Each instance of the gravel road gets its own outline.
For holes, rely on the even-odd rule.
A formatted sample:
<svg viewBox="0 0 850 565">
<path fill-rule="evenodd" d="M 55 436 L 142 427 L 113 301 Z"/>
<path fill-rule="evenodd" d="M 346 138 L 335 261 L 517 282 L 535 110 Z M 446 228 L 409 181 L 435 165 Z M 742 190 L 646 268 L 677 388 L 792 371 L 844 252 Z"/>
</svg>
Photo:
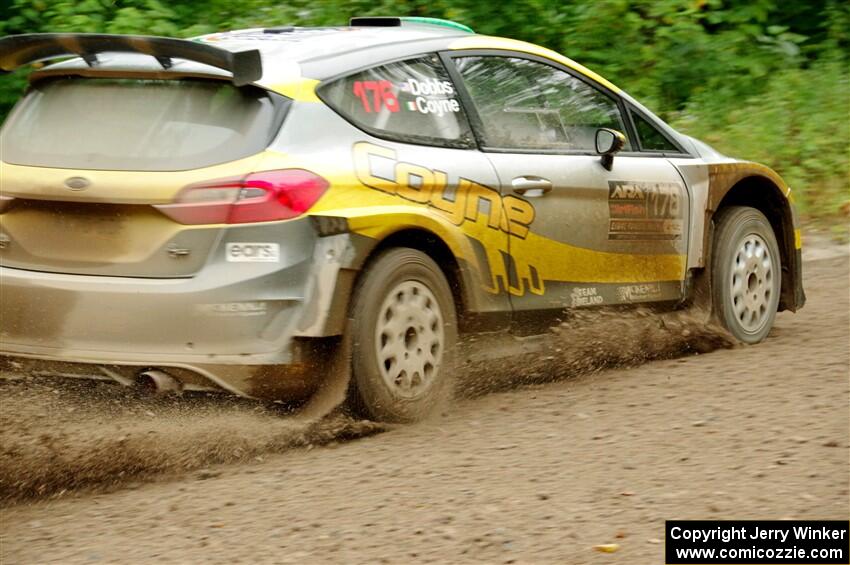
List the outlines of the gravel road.
<svg viewBox="0 0 850 565">
<path fill-rule="evenodd" d="M 190 410 L 183 405 L 127 407 L 109 396 L 94 408 L 45 385 L 23 382 L 8 384 L 2 401 L 8 408 L 23 389 L 35 408 L 26 421 L 3 415 L 1 479 L 5 489 L 27 484 L 27 499 L 8 499 L 0 514 L 0 563 L 586 563 L 661 564 L 664 519 L 846 519 L 850 512 L 850 277 L 847 255 L 814 252 L 804 271 L 809 302 L 799 314 L 781 313 L 770 338 L 763 344 L 649 362 L 640 366 L 588 372 L 552 383 L 516 386 L 461 401 L 444 416 L 431 422 L 386 430 L 367 423 L 336 420 L 282 434 L 274 409 L 212 400 Z M 85 460 L 121 457 L 121 440 L 136 443 L 136 465 L 157 473 L 90 488 Z M 13 467 L 25 452 L 48 462 L 62 456 L 68 476 L 78 472 L 83 489 L 65 493 L 47 489 L 39 499 L 35 468 Z M 73 435 L 79 410 L 108 431 L 111 443 L 77 443 L 76 451 L 66 447 L 45 448 Z M 632 337 L 612 322 L 606 336 L 615 349 Z M 153 429 L 147 443 L 137 440 L 139 421 L 160 421 Z M 618 544 L 616 553 L 599 553 L 592 548 L 599 544 Z M 46 438 L 37 448 L 14 437 Z M 23 423 L 28 433 L 13 436 L 9 427 Z M 44 485 L 61 478 L 51 466 Z M 160 444 L 156 438 L 169 433 L 180 439 Z M 183 457 L 185 466 L 167 463 Z"/>
</svg>

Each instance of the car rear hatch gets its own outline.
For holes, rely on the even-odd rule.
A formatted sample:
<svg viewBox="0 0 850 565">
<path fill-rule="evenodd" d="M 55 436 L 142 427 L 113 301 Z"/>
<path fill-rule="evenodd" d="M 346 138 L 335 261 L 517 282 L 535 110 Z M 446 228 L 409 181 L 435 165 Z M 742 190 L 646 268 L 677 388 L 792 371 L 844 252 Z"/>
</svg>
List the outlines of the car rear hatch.
<svg viewBox="0 0 850 565">
<path fill-rule="evenodd" d="M 289 104 L 288 99 L 252 86 L 238 87 L 224 80 L 59 76 L 38 80 L 8 118 L 0 134 L 0 264 L 7 267 L 74 274 L 166 278 L 191 276 L 200 270 L 221 235 L 223 222 L 209 222 L 204 225 L 184 225 L 155 206 L 172 203 L 186 187 L 217 179 L 239 179 L 251 173 L 280 126 Z"/>
</svg>

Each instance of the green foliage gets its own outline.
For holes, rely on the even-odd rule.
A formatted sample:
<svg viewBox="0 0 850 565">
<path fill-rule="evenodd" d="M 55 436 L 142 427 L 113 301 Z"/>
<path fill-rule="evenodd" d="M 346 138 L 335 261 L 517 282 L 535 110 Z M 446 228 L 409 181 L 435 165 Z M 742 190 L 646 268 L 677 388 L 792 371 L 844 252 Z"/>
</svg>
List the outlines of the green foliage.
<svg viewBox="0 0 850 565">
<path fill-rule="evenodd" d="M 105 0 L 12 0 L 10 6 L 0 9 L 0 35 L 41 32 L 79 32 L 128 33 L 178 36 L 183 26 L 177 17 L 177 13 L 158 0 L 123 0 L 119 1 Z M 26 86 L 27 69 L 21 69 L 0 79 L 0 117 L 5 117 Z"/>
<path fill-rule="evenodd" d="M 781 173 L 796 195 L 803 211 L 811 216 L 820 217 L 834 215 L 843 203 L 849 201 L 850 159 L 850 78 L 844 61 L 832 59 L 817 61 L 808 69 L 790 68 L 771 76 L 763 88 L 741 100 L 730 91 L 699 94 L 692 99 L 685 110 L 672 121 L 673 126 L 705 141 L 724 153 L 764 163 Z"/>
<path fill-rule="evenodd" d="M 0 35 L 54 31 L 130 33 L 187 37 L 221 30 L 279 25 L 339 25 L 355 15 L 401 15 L 441 17 L 465 23 L 481 33 L 522 39 L 550 47 L 602 73 L 686 133 L 699 137 L 732 155 L 765 162 L 787 177 L 811 215 L 829 215 L 847 198 L 850 127 L 848 123 L 848 53 L 850 45 L 850 4 L 844 0 L 812 0 L 805 2 L 778 0 L 519 0 L 508 2 L 484 2 L 474 0 L 293 0 L 287 3 L 265 0 L 0 0 Z M 26 85 L 26 69 L 0 78 L 0 118 L 6 114 Z"/>
</svg>

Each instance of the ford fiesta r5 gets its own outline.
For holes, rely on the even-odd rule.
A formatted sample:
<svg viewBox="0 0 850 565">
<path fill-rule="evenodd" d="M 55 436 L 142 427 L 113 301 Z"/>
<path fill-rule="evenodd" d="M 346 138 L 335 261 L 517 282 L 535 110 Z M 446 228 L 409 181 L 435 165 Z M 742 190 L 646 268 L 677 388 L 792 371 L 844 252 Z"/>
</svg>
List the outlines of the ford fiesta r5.
<svg viewBox="0 0 850 565">
<path fill-rule="evenodd" d="M 521 41 L 477 35 L 458 23 L 412 18 L 360 18 L 347 27 L 256 29 L 213 34 L 192 40 L 117 35 L 37 34 L 0 38 L 0 68 L 7 71 L 35 61 L 57 60 L 31 73 L 31 86 L 2 127 L 0 174 L 0 354 L 36 365 L 91 373 L 129 383 L 145 378 L 160 386 L 219 389 L 257 398 L 294 399 L 310 396 L 346 342 L 345 370 L 352 374 L 352 400 L 374 418 L 408 422 L 426 415 L 451 388 L 453 354 L 458 335 L 477 332 L 529 332 L 547 327 L 565 308 L 654 303 L 674 308 L 706 293 L 716 317 L 740 342 L 764 340 L 778 310 L 795 310 L 803 305 L 799 231 L 789 189 L 775 172 L 758 164 L 731 159 L 674 130 L 607 80 L 557 53 Z"/>
</svg>

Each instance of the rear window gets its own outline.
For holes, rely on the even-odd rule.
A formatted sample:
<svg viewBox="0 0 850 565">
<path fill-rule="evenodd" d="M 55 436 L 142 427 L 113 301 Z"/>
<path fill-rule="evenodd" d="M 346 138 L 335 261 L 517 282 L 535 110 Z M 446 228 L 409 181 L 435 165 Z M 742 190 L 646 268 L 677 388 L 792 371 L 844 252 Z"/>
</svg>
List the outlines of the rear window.
<svg viewBox="0 0 850 565">
<path fill-rule="evenodd" d="M 254 87 L 237 88 L 226 82 L 198 80 L 159 80 L 62 78 L 36 83 L 7 120 L 0 135 L 3 160 L 12 164 L 81 169 L 156 171 L 172 171 L 199 168 L 246 157 L 261 151 L 270 143 L 280 125 L 288 100 Z"/>
<path fill-rule="evenodd" d="M 356 126 L 378 137 L 399 141 L 451 147 L 468 147 L 472 145 L 472 137 L 461 105 L 449 76 L 437 56 L 430 55 L 382 65 L 331 82 L 321 88 L 319 94 L 330 106 Z"/>
</svg>

